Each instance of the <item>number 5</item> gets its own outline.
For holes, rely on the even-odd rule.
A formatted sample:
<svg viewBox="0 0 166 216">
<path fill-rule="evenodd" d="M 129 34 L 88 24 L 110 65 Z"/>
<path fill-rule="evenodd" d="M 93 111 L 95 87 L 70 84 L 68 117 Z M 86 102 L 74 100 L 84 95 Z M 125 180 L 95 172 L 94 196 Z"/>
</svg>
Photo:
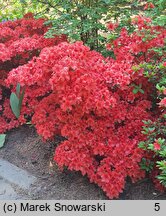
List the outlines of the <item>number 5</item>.
<svg viewBox="0 0 166 216">
<path fill-rule="evenodd" d="M 160 209 L 160 203 L 155 203 L 154 209 L 155 211 L 159 211 Z"/>
</svg>

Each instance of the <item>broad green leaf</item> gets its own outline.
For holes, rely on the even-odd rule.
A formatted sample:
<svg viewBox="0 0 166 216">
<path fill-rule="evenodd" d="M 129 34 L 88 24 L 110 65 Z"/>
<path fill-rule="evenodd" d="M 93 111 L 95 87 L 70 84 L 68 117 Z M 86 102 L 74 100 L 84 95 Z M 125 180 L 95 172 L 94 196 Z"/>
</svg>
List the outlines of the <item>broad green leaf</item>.
<svg viewBox="0 0 166 216">
<path fill-rule="evenodd" d="M 6 134 L 0 134 L 0 147 L 1 149 L 4 145 Z"/>
<path fill-rule="evenodd" d="M 21 87 L 19 83 L 18 82 L 16 89 L 16 94 L 18 98 L 20 94 L 20 89 Z"/>
<path fill-rule="evenodd" d="M 25 88 L 23 88 L 23 90 L 20 96 L 19 101 L 19 107 L 18 105 L 19 108 L 20 113 L 21 111 L 22 103 L 24 96 L 25 92 Z"/>
<path fill-rule="evenodd" d="M 15 93 L 11 93 L 10 98 L 10 105 L 13 112 L 17 119 L 18 117 L 19 119 L 20 113 L 19 104 L 19 100 L 16 94 Z"/>
</svg>

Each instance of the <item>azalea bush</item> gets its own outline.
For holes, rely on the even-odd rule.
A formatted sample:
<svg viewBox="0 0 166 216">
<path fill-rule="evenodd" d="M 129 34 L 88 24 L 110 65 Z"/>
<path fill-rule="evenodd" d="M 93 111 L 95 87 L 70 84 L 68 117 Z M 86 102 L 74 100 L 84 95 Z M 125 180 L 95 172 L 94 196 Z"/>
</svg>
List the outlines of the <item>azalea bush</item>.
<svg viewBox="0 0 166 216">
<path fill-rule="evenodd" d="M 142 169 L 148 172 L 150 176 L 155 184 L 156 188 L 160 190 L 165 190 L 166 182 L 166 174 L 165 176 L 166 168 L 165 164 L 166 154 L 166 119 L 165 110 L 166 102 L 165 98 L 166 80 L 165 47 L 165 42 L 166 30 L 160 26 L 152 26 L 152 20 L 138 16 L 133 19 L 133 23 L 137 23 L 138 29 L 135 31 L 139 32 L 137 40 L 137 46 L 135 43 L 137 38 L 132 37 L 133 41 L 129 46 L 133 46 L 137 59 L 137 65 L 133 66 L 133 70 L 137 73 L 137 72 L 142 71 L 143 76 L 148 79 L 148 82 L 152 84 L 151 89 L 149 96 L 152 106 L 150 110 L 152 118 L 147 121 L 143 120 L 144 124 L 142 133 L 146 135 L 145 140 L 139 143 L 139 147 L 144 150 L 144 155 L 142 159 L 140 164 Z M 118 41 L 119 43 L 115 44 L 116 40 L 106 46 L 115 52 L 115 47 L 118 46 L 117 53 L 118 53 L 122 41 Z M 144 94 L 144 90 L 142 88 L 142 84 L 136 85 L 134 84 L 133 94 L 134 93 L 136 94 L 140 92 Z M 111 24 L 110 27 L 114 34 L 116 28 L 116 24 Z M 150 3 L 145 6 L 150 8 Z M 122 45 L 122 51 L 125 51 L 124 47 Z M 139 43 L 138 38 L 141 39 Z M 127 47 L 128 43 L 126 43 L 126 49 Z M 158 37 L 160 33 L 160 37 Z"/>
<path fill-rule="evenodd" d="M 155 121 L 145 121 L 144 124 L 142 133 L 143 133 L 147 136 L 146 140 L 139 143 L 139 147 L 143 149 L 147 152 L 147 156 L 142 159 L 141 165 L 144 170 L 148 171 L 158 189 L 164 190 L 166 186 L 166 64 L 164 61 L 164 64 L 159 63 L 159 64 L 153 66 L 151 65 L 147 66 L 152 69 L 153 67 L 153 75 L 150 75 L 149 80 L 150 78 L 151 82 L 156 83 L 156 89 L 155 93 L 156 101 L 154 100 L 152 101 L 156 103 L 154 103 L 153 108 L 154 114 L 157 113 Z M 149 72 L 148 74 L 146 70 L 146 76 L 149 76 Z"/>
<path fill-rule="evenodd" d="M 31 13 L 27 14 L 22 19 L 0 23 L 0 112 L 0 133 L 30 121 L 44 140 L 54 140 L 57 134 L 64 137 L 63 141 L 56 147 L 54 159 L 61 169 L 66 168 L 70 170 L 80 171 L 83 175 L 87 175 L 90 181 L 95 183 L 103 189 L 109 198 L 118 197 L 123 190 L 128 176 L 134 182 L 144 177 L 148 170 L 157 187 L 163 189 L 165 185 L 165 138 L 165 56 L 165 38 L 166 32 L 162 24 L 162 16 L 157 25 L 155 14 L 153 20 L 142 15 L 156 9 L 156 3 L 149 2 L 145 3 L 138 1 L 127 7 L 128 1 L 122 1 L 126 6 L 119 19 L 117 7 L 121 7 L 120 2 L 115 7 L 114 3 L 120 1 L 72 1 L 45 1 L 41 0 L 40 3 L 52 8 L 53 22 L 47 22 L 48 26 L 44 25 L 46 19 L 35 19 Z M 134 8 L 138 13 L 143 10 L 138 16 L 132 16 Z M 108 44 L 105 44 L 106 38 L 102 33 L 107 32 Z M 52 38 L 45 38 L 46 33 Z M 66 34 L 71 37 L 68 42 Z M 103 53 L 107 53 L 108 57 L 104 57 Z M 70 44 L 69 41 L 77 41 Z M 71 11 L 73 15 L 71 20 Z M 11 103 L 10 107 L 9 96 Z"/>
<path fill-rule="evenodd" d="M 25 97 L 30 99 L 29 106 L 33 108 L 34 114 L 32 118 L 32 122 L 38 130 L 36 131 L 46 139 L 53 139 L 58 133 L 67 139 L 57 147 L 55 151 L 55 160 L 61 168 L 67 167 L 71 170 L 81 171 L 83 175 L 87 175 L 91 182 L 97 183 L 107 194 L 110 198 L 117 197 L 124 187 L 125 183 L 125 177 L 130 176 L 134 182 L 144 176 L 144 171 L 140 170 L 139 163 L 142 157 L 142 150 L 137 148 L 137 144 L 139 140 L 144 139 L 140 129 L 143 125 L 142 119 L 150 119 L 147 109 L 151 108 L 151 104 L 147 97 L 148 93 L 136 95 L 132 93 L 132 87 L 127 87 L 134 81 L 139 82 L 138 77 L 134 77 L 131 65 L 126 62 L 117 61 L 112 59 L 106 59 L 99 53 L 92 51 L 81 43 L 79 42 L 73 44 L 63 43 L 53 47 L 43 49 L 39 57 L 35 58 L 27 64 L 11 71 L 8 78 L 7 82 L 15 84 L 19 82 L 22 86 L 26 86 L 26 90 Z M 148 85 L 145 79 L 145 85 Z M 47 94 L 47 96 L 41 97 Z"/>
<path fill-rule="evenodd" d="M 80 171 L 83 175 L 87 175 L 91 182 L 98 184 L 106 193 L 109 198 L 118 197 L 120 192 L 122 192 L 125 185 L 126 178 L 130 177 L 133 182 L 144 177 L 145 171 L 141 169 L 140 163 L 146 152 L 142 149 L 138 148 L 138 143 L 142 140 L 146 140 L 146 135 L 141 132 L 144 122 L 149 120 L 154 121 L 159 118 L 160 112 L 158 108 L 154 108 L 157 101 L 154 101 L 154 95 L 151 93 L 156 92 L 156 87 L 155 83 L 151 82 L 149 77 L 153 71 L 148 69 L 148 75 L 145 77 L 147 64 L 153 65 L 164 62 L 164 56 L 159 54 L 158 49 L 163 52 L 165 32 L 164 28 L 157 26 L 153 26 L 150 19 L 142 16 L 138 16 L 132 19 L 132 24 L 135 29 L 134 33 L 128 33 L 127 29 L 123 27 L 116 39 L 111 39 L 107 47 L 113 54 L 113 58 L 105 58 L 99 53 L 91 50 L 81 42 L 71 43 L 65 42 L 60 44 L 42 49 L 39 55 L 34 57 L 27 63 L 14 69 L 10 72 L 6 81 L 7 86 L 13 85 L 15 88 L 18 82 L 21 87 L 26 89 L 23 103 L 22 112 L 26 111 L 32 118 L 32 122 L 44 140 L 50 139 L 54 139 L 58 133 L 66 139 L 55 150 L 55 160 L 61 169 L 65 167 L 71 170 Z M 118 24 L 110 23 L 109 27 L 112 32 L 116 30 Z"/>
<path fill-rule="evenodd" d="M 34 19 L 32 14 L 30 13 L 25 15 L 22 19 L 0 23 L 0 112 L 0 133 L 4 133 L 5 131 L 15 127 L 22 123 L 26 123 L 26 116 L 30 113 L 31 108 L 26 108 L 22 109 L 22 113 L 20 118 L 18 120 L 13 113 L 10 107 L 9 99 L 11 92 L 10 88 L 6 86 L 5 79 L 7 78 L 8 74 L 12 69 L 25 64 L 35 56 L 38 56 L 43 48 L 46 47 L 55 45 L 63 41 L 66 41 L 66 36 L 56 36 L 51 39 L 45 39 L 44 35 L 48 28 L 44 25 L 45 19 Z M 12 91 L 15 91 L 14 87 Z M 22 88 L 20 87 L 20 88 L 22 92 Z"/>
</svg>

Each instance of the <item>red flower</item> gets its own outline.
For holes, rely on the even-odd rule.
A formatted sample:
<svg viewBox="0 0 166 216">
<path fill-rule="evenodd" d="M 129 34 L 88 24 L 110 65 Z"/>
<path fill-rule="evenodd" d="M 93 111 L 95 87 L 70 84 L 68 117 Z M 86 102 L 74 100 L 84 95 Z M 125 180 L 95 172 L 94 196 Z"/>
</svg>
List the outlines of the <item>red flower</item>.
<svg viewBox="0 0 166 216">
<path fill-rule="evenodd" d="M 110 22 L 111 23 L 107 24 L 107 28 L 111 31 L 115 30 L 118 26 L 118 23 L 114 23 Z"/>
<path fill-rule="evenodd" d="M 149 4 L 147 2 L 144 7 L 144 10 L 147 10 L 149 6 Z"/>
<path fill-rule="evenodd" d="M 144 7 L 144 10 L 146 10 L 150 8 L 152 9 L 155 8 L 154 4 L 150 2 L 151 3 L 146 3 Z"/>
<path fill-rule="evenodd" d="M 157 140 L 156 139 L 154 145 L 153 143 L 154 147 L 154 151 L 155 149 L 156 151 L 161 149 L 161 147 Z"/>
<path fill-rule="evenodd" d="M 163 91 L 163 94 L 166 95 L 166 87 Z"/>
<path fill-rule="evenodd" d="M 163 66 L 166 67 L 166 62 L 165 63 L 164 61 Z"/>
<path fill-rule="evenodd" d="M 150 8 L 155 8 L 154 4 L 150 2 L 149 5 Z"/>
<path fill-rule="evenodd" d="M 166 107 L 166 97 L 162 99 L 159 104 L 161 107 Z"/>
</svg>

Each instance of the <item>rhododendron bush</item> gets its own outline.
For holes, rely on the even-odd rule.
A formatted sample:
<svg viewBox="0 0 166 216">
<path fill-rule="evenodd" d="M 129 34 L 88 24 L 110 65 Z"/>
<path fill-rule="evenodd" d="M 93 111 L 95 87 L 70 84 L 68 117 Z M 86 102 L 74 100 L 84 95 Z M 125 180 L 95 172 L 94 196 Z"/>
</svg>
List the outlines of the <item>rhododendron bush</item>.
<svg viewBox="0 0 166 216">
<path fill-rule="evenodd" d="M 23 103 L 22 112 L 32 116 L 32 122 L 44 140 L 53 139 L 58 134 L 62 135 L 65 139 L 56 149 L 54 158 L 60 168 L 67 167 L 71 170 L 81 171 L 82 174 L 88 176 L 91 182 L 98 184 L 106 193 L 109 198 L 118 197 L 123 190 L 126 178 L 130 177 L 133 182 L 144 177 L 145 171 L 141 170 L 139 163 L 145 155 L 144 150 L 138 148 L 138 144 L 141 140 L 145 140 L 146 136 L 141 131 L 144 124 L 142 120 L 150 120 L 154 121 L 160 114 L 160 110 L 156 107 L 156 115 L 153 111 L 153 97 L 151 93 L 156 91 L 155 83 L 150 82 L 150 77 L 153 70 L 146 71 L 147 64 L 155 65 L 164 61 L 164 57 L 154 50 L 157 48 L 163 50 L 164 44 L 165 30 L 158 26 L 151 26 L 150 19 L 139 16 L 132 20 L 136 30 L 130 35 L 125 28 L 122 29 L 118 38 L 110 42 L 107 46 L 114 54 L 115 58 L 105 58 L 99 53 L 91 50 L 80 42 L 70 44 L 66 42 L 53 46 L 44 48 L 38 56 L 34 56 L 31 61 L 12 70 L 9 74 L 6 84 L 16 86 L 18 82 L 22 87 L 26 89 Z M 160 76 L 158 70 L 156 76 Z"/>
<path fill-rule="evenodd" d="M 98 184 L 106 192 L 109 197 L 117 197 L 124 187 L 126 177 L 129 176 L 135 181 L 144 176 L 144 171 L 140 170 L 138 162 L 142 159 L 142 150 L 137 148 L 138 140 L 142 139 L 141 128 L 143 124 L 141 119 L 149 119 L 150 117 L 147 111 L 151 107 L 151 103 L 147 99 L 147 93 L 134 95 L 132 89 L 129 85 L 134 81 L 139 82 L 138 78 L 133 76 L 132 65 L 124 61 L 120 61 L 111 59 L 105 59 L 97 52 L 91 51 L 80 42 L 72 44 L 62 43 L 53 47 L 43 49 L 39 57 L 35 57 L 27 64 L 11 71 L 7 83 L 15 83 L 19 82 L 22 86 L 26 86 L 25 100 L 30 97 L 29 106 L 33 107 L 34 113 L 32 118 L 32 122 L 36 127 L 38 132 L 46 139 L 52 138 L 59 133 L 67 139 L 55 149 L 55 159 L 60 167 L 66 166 L 71 170 L 81 171 L 83 175 L 87 174 L 90 180 Z M 143 86 L 149 85 L 146 80 L 142 77 Z M 41 97 L 47 94 L 47 96 Z"/>
<path fill-rule="evenodd" d="M 11 128 L 18 126 L 20 122 L 24 123 L 26 121 L 23 115 L 29 113 L 28 109 L 23 108 L 22 115 L 18 121 L 13 114 L 10 108 L 9 101 L 10 91 L 7 87 L 4 81 L 7 78 L 8 72 L 14 68 L 16 68 L 20 65 L 24 65 L 35 56 L 38 56 L 41 50 L 45 47 L 52 46 L 66 40 L 66 36 L 56 36 L 51 39 L 45 39 L 44 36 L 45 32 L 49 29 L 44 25 L 45 19 L 34 19 L 32 14 L 31 13 L 24 15 L 24 18 L 15 21 L 11 21 L 0 23 L 0 112 L 0 123 L 1 121 L 0 128 L 0 134 Z"/>
</svg>

